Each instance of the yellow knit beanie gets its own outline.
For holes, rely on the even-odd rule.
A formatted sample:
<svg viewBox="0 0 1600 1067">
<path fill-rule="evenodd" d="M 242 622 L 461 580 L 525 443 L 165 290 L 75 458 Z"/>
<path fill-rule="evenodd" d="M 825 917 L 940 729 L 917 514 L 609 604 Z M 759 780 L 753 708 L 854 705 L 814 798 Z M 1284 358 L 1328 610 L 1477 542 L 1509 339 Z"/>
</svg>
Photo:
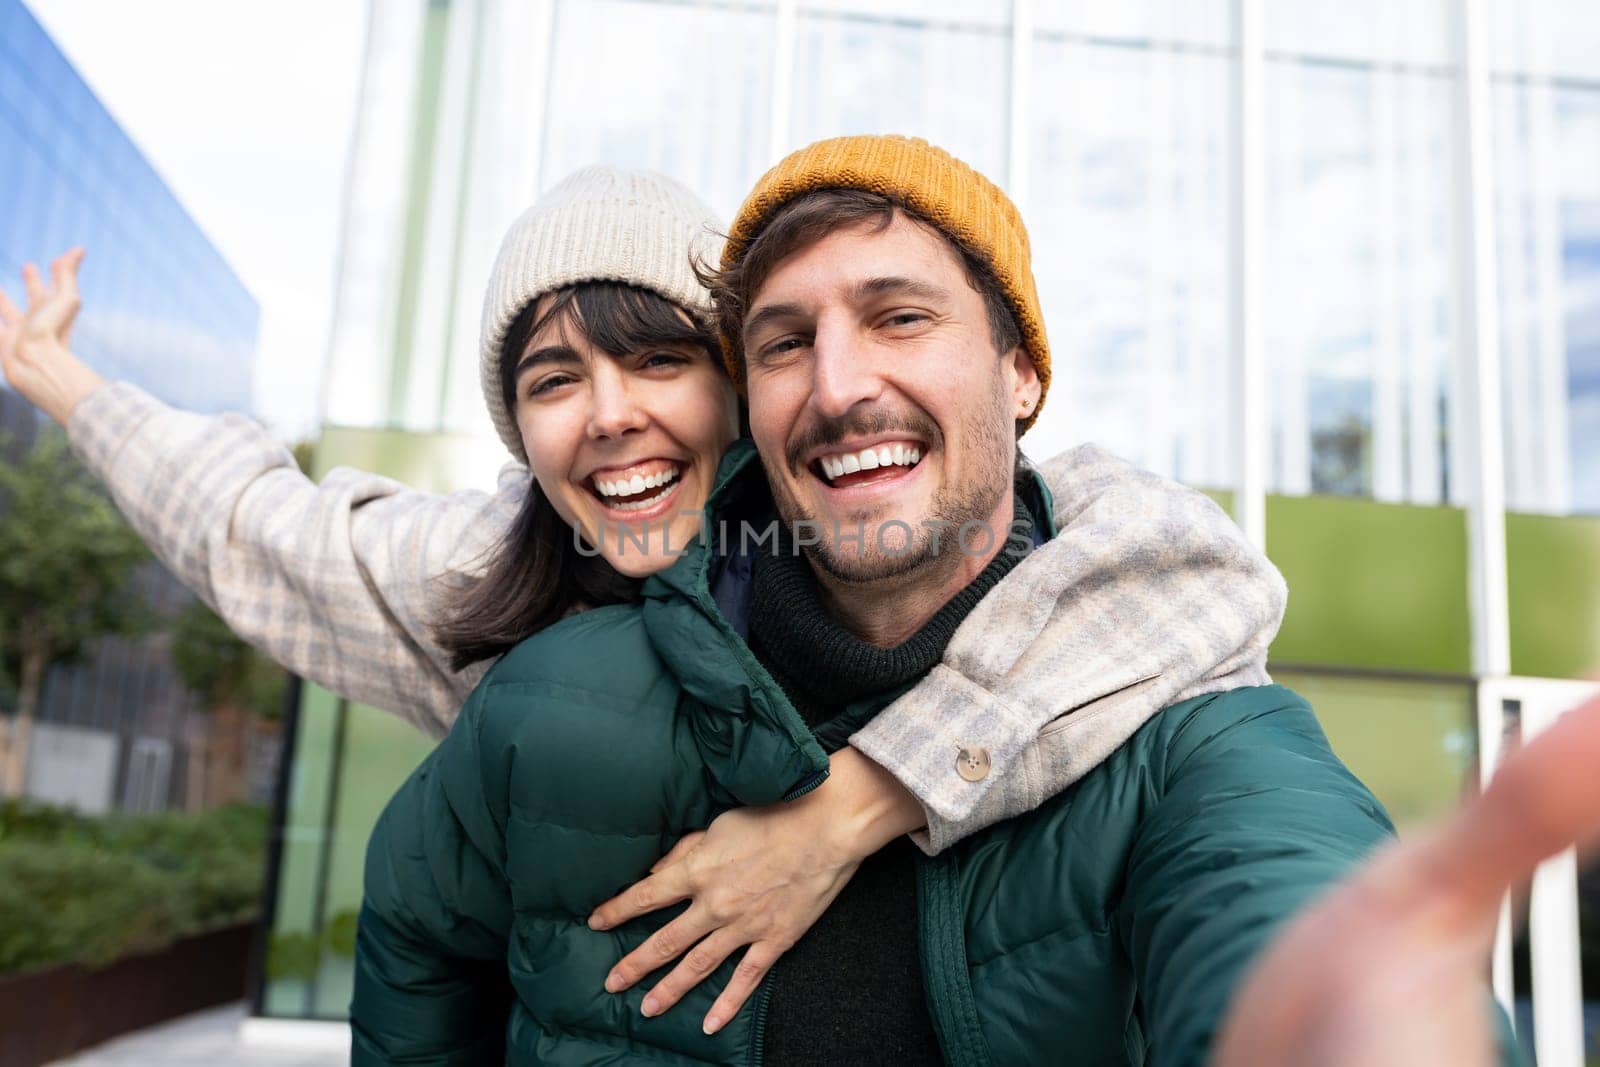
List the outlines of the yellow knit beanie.
<svg viewBox="0 0 1600 1067">
<path fill-rule="evenodd" d="M 760 179 L 735 216 L 721 262 L 724 271 L 735 266 L 777 208 L 803 194 L 821 189 L 854 189 L 878 193 L 899 202 L 988 263 L 997 278 L 1020 328 L 1023 344 L 1037 370 L 1041 387 L 1039 402 L 1021 424 L 1024 431 L 1033 424 L 1041 410 L 1050 379 L 1049 349 L 1032 270 L 1029 238 L 1016 207 L 996 185 L 968 165 L 922 139 L 895 135 L 867 135 L 832 138 L 817 142 L 788 155 Z M 724 346 L 734 381 L 743 380 L 733 349 Z"/>
</svg>

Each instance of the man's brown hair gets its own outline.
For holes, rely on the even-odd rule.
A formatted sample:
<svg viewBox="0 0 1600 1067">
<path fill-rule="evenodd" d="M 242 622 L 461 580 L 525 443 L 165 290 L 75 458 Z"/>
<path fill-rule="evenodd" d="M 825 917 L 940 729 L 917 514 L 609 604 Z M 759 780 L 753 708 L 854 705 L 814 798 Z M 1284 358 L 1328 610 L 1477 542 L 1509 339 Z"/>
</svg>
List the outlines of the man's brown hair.
<svg viewBox="0 0 1600 1067">
<path fill-rule="evenodd" d="M 718 326 L 730 356 L 729 363 L 741 382 L 744 376 L 743 323 L 754 295 L 782 260 L 840 229 L 871 223 L 874 234 L 891 225 L 898 211 L 935 232 L 953 248 L 962 264 L 968 282 L 983 300 L 992 341 L 999 356 L 1022 344 L 1022 333 L 998 278 L 985 260 L 928 220 L 887 195 L 856 189 L 819 189 L 798 196 L 777 208 L 733 265 L 724 269 L 710 264 L 696 264 L 696 272 L 711 294 L 717 310 Z"/>
</svg>

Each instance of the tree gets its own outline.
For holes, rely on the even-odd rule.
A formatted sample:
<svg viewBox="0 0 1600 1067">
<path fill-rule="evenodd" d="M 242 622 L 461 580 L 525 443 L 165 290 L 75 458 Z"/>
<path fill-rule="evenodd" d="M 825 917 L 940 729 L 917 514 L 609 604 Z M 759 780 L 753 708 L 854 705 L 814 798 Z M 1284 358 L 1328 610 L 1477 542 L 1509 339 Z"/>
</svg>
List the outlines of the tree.
<svg viewBox="0 0 1600 1067">
<path fill-rule="evenodd" d="M 222 619 L 200 601 L 191 601 L 173 618 L 171 660 L 178 677 L 208 712 L 205 735 L 190 734 L 188 806 L 195 808 L 248 799 L 247 775 L 252 738 L 260 733 L 262 721 L 276 721 L 282 714 L 289 676 L 280 666 L 236 636 Z M 309 474 L 314 445 L 304 440 L 289 447 L 302 472 Z"/>
<path fill-rule="evenodd" d="M 34 720 L 47 671 L 53 665 L 81 658 L 87 644 L 98 637 L 139 633 L 151 627 L 153 616 L 129 582 L 137 566 L 149 558 L 148 550 L 70 453 L 64 434 L 52 427 L 41 433 L 32 448 L 18 456 L 8 439 L 0 440 L 0 657 L 15 685 L 16 705 L 0 761 L 0 778 L 6 795 L 20 795 Z"/>
<path fill-rule="evenodd" d="M 203 603 L 197 600 L 184 607 L 173 620 L 171 658 L 178 677 L 209 709 L 236 708 L 258 718 L 271 720 L 280 717 L 287 678 L 283 670 L 235 635 L 220 618 Z"/>
<path fill-rule="evenodd" d="M 171 660 L 180 679 L 199 699 L 208 713 L 208 730 L 204 736 L 190 734 L 189 807 L 199 808 L 248 799 L 251 738 L 259 728 L 252 723 L 280 718 L 288 676 L 279 666 L 235 636 L 205 604 L 195 600 L 178 613 L 173 622 Z"/>
</svg>

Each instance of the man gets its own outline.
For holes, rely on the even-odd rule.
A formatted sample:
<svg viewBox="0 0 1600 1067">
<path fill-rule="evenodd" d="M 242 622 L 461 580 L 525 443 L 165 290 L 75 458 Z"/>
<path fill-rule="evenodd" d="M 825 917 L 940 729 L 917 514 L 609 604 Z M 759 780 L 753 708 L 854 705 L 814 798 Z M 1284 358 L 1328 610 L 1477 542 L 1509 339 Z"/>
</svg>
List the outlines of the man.
<svg viewBox="0 0 1600 1067">
<path fill-rule="evenodd" d="M 508 1033 L 514 1062 L 666 1057 L 715 1062 L 1029 1062 L 1049 1056 L 1079 1062 L 1203 1062 L 1246 967 L 1279 924 L 1352 867 L 1391 830 L 1374 798 L 1338 763 L 1304 701 L 1277 687 L 1239 690 L 1170 707 L 1059 797 L 957 844 L 933 862 L 894 845 L 870 858 L 814 928 L 773 967 L 754 1009 L 709 1020 L 704 1041 L 640 989 L 609 999 L 592 994 L 608 944 L 633 949 L 606 984 L 615 994 L 694 944 L 688 971 L 714 988 L 682 994 L 700 1010 L 719 987 L 750 979 L 714 945 L 706 912 L 637 918 L 692 889 L 693 848 L 581 924 L 586 895 L 630 866 L 630 841 L 678 833 L 708 811 L 797 793 L 821 746 L 837 746 L 939 658 L 951 632 L 1020 555 L 1002 550 L 1011 531 L 1048 536 L 1050 520 L 1034 479 L 1017 475 L 1015 437 L 1038 415 L 1050 366 L 1021 223 L 1001 192 L 969 168 L 922 141 L 862 136 L 822 142 L 788 157 L 764 177 L 741 210 L 714 283 L 734 375 L 746 382 L 764 482 L 733 463 L 712 502 L 724 515 L 761 516 L 766 485 L 782 523 L 779 540 L 748 560 L 733 549 L 674 569 L 648 588 L 642 621 L 584 630 L 584 649 L 555 639 L 490 671 L 449 739 L 398 796 L 373 837 L 353 1021 L 365 1058 L 447 1057 L 487 1019 L 472 1014 L 471 966 L 509 944 L 516 1000 Z M 596 730 L 632 698 L 643 743 L 599 742 Z M 654 644 L 662 670 L 618 683 L 598 667 L 635 661 L 641 635 Z M 728 646 L 729 622 L 741 630 L 763 671 Z M 957 766 L 981 776 L 982 755 L 961 750 Z M 582 702 L 582 715 L 563 710 L 556 692 Z"/>
</svg>

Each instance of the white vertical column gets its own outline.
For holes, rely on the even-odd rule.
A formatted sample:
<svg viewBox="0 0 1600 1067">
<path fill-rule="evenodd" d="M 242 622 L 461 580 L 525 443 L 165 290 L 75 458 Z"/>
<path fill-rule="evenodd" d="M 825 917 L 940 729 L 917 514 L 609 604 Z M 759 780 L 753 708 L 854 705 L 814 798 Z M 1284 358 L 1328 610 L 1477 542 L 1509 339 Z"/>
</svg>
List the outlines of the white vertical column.
<svg viewBox="0 0 1600 1067">
<path fill-rule="evenodd" d="M 446 368 L 438 395 L 440 429 L 453 432 L 470 432 L 493 441 L 493 431 L 478 387 L 477 364 L 482 297 L 499 243 L 509 224 L 537 198 L 545 118 L 554 20 L 554 0 L 476 0 L 480 10 L 474 61 L 468 138 L 456 211 L 458 219 L 451 274 L 454 281 Z"/>
<path fill-rule="evenodd" d="M 769 122 L 768 165 L 775 164 L 790 148 L 792 107 L 797 27 L 797 0 L 778 0 L 776 19 L 773 63 L 771 107 Z"/>
<path fill-rule="evenodd" d="M 393 373 L 396 314 L 411 185 L 408 165 L 418 102 L 418 66 L 423 47 L 426 6 L 423 0 L 370 0 L 359 95 L 346 163 L 332 310 L 321 387 L 321 414 L 323 423 L 372 427 L 385 425 L 391 420 L 388 383 Z"/>
<path fill-rule="evenodd" d="M 354 119 L 346 150 L 339 220 L 340 230 L 334 269 L 334 286 L 325 351 L 319 380 L 317 409 L 320 423 L 331 422 L 328 402 L 343 335 L 349 331 L 344 328 L 350 309 L 354 285 L 349 277 L 353 261 L 353 235 L 361 164 L 364 160 L 368 129 L 373 120 L 371 112 L 374 102 L 378 47 L 377 19 L 382 15 L 378 0 L 369 0 L 365 19 L 363 52 Z"/>
<path fill-rule="evenodd" d="M 1030 166 L 1031 100 L 1033 81 L 1034 0 L 1012 0 L 1012 32 L 1007 184 L 1010 197 L 1026 220 L 1029 171 Z"/>
<path fill-rule="evenodd" d="M 1570 848 L 1540 864 L 1534 873 L 1529 898 L 1529 944 L 1536 1062 L 1543 1067 L 1583 1067 L 1585 1060 L 1577 884 L 1576 850 Z M 1522 726 L 1525 741 L 1552 725 L 1565 708 L 1561 694 L 1567 686 L 1548 693 L 1533 690 L 1523 705 Z"/>
<path fill-rule="evenodd" d="M 423 234 L 417 266 L 419 299 L 413 308 L 402 309 L 411 319 L 412 329 L 406 379 L 400 387 L 401 409 L 390 413 L 396 423 L 407 430 L 438 432 L 450 336 L 451 301 L 458 295 L 455 254 L 458 246 L 461 203 L 469 176 L 464 169 L 471 152 L 471 119 L 483 7 L 478 2 L 455 2 L 448 7 L 438 101 L 426 101 L 422 106 L 434 108 L 434 137 L 431 157 L 427 160 L 426 200 L 423 210 Z"/>
<path fill-rule="evenodd" d="M 526 129 L 515 160 L 515 172 L 517 183 L 530 204 L 543 187 L 542 170 L 549 129 L 549 103 L 554 72 L 554 43 L 556 32 L 557 0 L 543 0 L 536 13 L 530 17 L 524 10 L 517 13 L 531 23 L 528 65 L 538 75 L 531 80 L 529 96 L 517 106 L 525 108 L 533 119 Z M 519 1 L 514 7 L 520 9 L 523 5 Z"/>
<path fill-rule="evenodd" d="M 1232 209 L 1231 274 L 1231 319 L 1236 358 L 1237 394 L 1240 404 L 1239 475 L 1233 514 L 1253 545 L 1265 547 L 1265 514 L 1267 427 L 1261 286 L 1264 206 L 1263 99 L 1264 49 L 1262 0 L 1233 0 L 1233 23 L 1238 56 L 1234 72 L 1235 174 Z"/>
<path fill-rule="evenodd" d="M 1461 81 L 1457 147 L 1462 157 L 1457 171 L 1463 184 L 1458 213 L 1459 247 L 1466 251 L 1457 266 L 1466 275 L 1460 288 L 1462 325 L 1459 344 L 1462 424 L 1452 429 L 1467 436 L 1471 469 L 1463 472 L 1469 484 L 1469 555 L 1473 636 L 1473 670 L 1481 678 L 1509 674 L 1509 630 L 1504 521 L 1505 482 L 1499 347 L 1498 283 L 1489 102 L 1487 0 L 1464 0 L 1460 13 Z"/>
<path fill-rule="evenodd" d="M 1504 454 L 1500 394 L 1498 282 L 1490 128 L 1487 0 L 1464 0 L 1457 10 L 1459 84 L 1455 146 L 1458 159 L 1456 269 L 1459 279 L 1455 291 L 1458 320 L 1455 375 L 1458 421 L 1449 428 L 1453 438 L 1465 438 L 1450 454 L 1467 468 L 1458 472 L 1466 486 L 1469 551 L 1469 602 L 1472 619 L 1472 667 L 1489 696 L 1479 696 L 1479 738 L 1498 738 L 1503 727 L 1502 703 L 1493 695 L 1498 681 L 1509 674 L 1509 629 L 1504 522 Z M 1507 1008 L 1511 995 L 1508 908 L 1503 906 L 1496 938 L 1493 970 L 1496 992 Z M 1493 772 L 1492 754 L 1484 747 L 1479 756 L 1486 772 Z"/>
</svg>

